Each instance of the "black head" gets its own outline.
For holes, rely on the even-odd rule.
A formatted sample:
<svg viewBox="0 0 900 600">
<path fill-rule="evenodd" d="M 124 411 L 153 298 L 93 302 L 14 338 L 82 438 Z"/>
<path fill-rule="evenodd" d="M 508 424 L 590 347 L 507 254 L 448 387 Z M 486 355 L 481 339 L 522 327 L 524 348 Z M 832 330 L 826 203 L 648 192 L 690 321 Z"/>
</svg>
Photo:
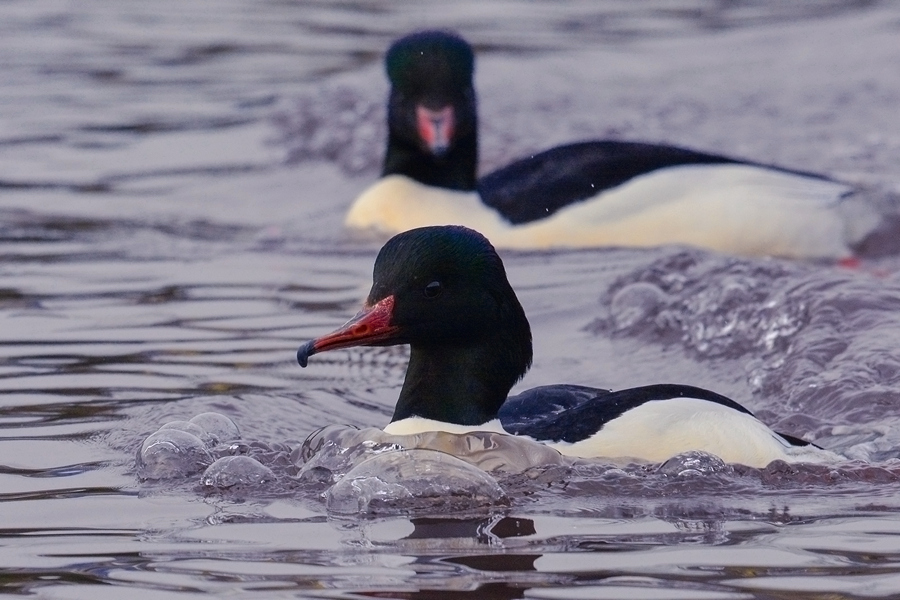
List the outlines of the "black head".
<svg viewBox="0 0 900 600">
<path fill-rule="evenodd" d="M 466 96 L 467 91 L 473 89 L 474 56 L 470 45 L 456 34 L 442 31 L 421 31 L 406 36 L 394 42 L 386 55 L 385 66 L 393 91 L 415 101 L 424 103 L 430 108 L 436 108 L 455 103 Z"/>
<path fill-rule="evenodd" d="M 424 31 L 411 34 L 398 40 L 390 47 L 385 60 L 386 69 L 391 85 L 388 109 L 389 141 L 383 174 L 404 174 L 425 184 L 458 189 L 474 189 L 477 160 L 477 122 L 475 93 L 473 85 L 474 55 L 468 43 L 456 34 L 440 31 Z"/>
<path fill-rule="evenodd" d="M 437 226 L 411 230 L 393 237 L 381 250 L 375 262 L 372 288 L 363 311 L 337 331 L 306 343 L 298 353 L 298 359 L 304 367 L 310 355 L 327 350 L 352 346 L 411 344 L 410 365 L 394 419 L 414 414 L 448 421 L 481 423 L 494 416 L 514 383 L 527 371 L 533 358 L 530 327 L 520 304 L 509 283 L 501 260 L 488 240 L 475 231 L 459 226 Z"/>
<path fill-rule="evenodd" d="M 518 328 L 520 335 L 516 345 L 528 347 L 528 362 L 531 357 L 530 329 L 520 305 L 508 281 L 503 264 L 490 242 L 478 232 L 461 226 L 436 226 L 416 229 L 402 233 L 389 240 L 381 250 L 375 262 L 372 288 L 366 303 L 373 305 L 389 296 L 394 298 L 392 324 L 401 328 L 412 344 L 467 344 L 490 334 L 499 327 Z"/>
</svg>

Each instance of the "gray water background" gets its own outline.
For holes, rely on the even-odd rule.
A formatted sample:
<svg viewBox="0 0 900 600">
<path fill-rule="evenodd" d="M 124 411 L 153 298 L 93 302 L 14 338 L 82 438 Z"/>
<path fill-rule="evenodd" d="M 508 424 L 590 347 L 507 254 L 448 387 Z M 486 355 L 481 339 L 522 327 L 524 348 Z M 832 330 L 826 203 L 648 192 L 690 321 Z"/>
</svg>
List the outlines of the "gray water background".
<svg viewBox="0 0 900 600">
<path fill-rule="evenodd" d="M 476 518 L 348 520 L 329 517 L 318 494 L 285 484 L 236 496 L 203 491 L 196 480 L 140 483 L 134 473 L 134 450 L 162 423 L 214 409 L 237 421 L 245 439 L 277 454 L 325 423 L 386 424 L 406 365 L 403 349 L 363 349 L 323 355 L 313 368 L 301 371 L 292 358 L 298 344 L 352 316 L 367 291 L 379 240 L 345 233 L 340 220 L 351 199 L 376 177 L 383 146 L 383 103 L 387 90 L 379 61 L 391 39 L 420 27 L 454 27 L 476 45 L 484 170 L 556 143 L 598 137 L 662 141 L 820 172 L 860 185 L 867 200 L 890 210 L 900 189 L 900 6 L 891 2 L 493 2 L 81 1 L 12 0 L 0 6 L 0 594 L 52 598 L 813 598 L 867 598 L 899 595 L 900 317 L 900 263 L 895 256 L 866 256 L 860 268 L 727 257 L 685 248 L 503 254 L 508 270 L 534 328 L 535 366 L 519 387 L 565 381 L 612 388 L 671 380 L 705 386 L 735 397 L 773 426 L 844 451 L 856 460 L 834 469 L 746 469 L 704 480 L 670 478 L 636 467 L 598 477 L 590 470 L 540 484 L 505 480 L 513 505 Z"/>
</svg>

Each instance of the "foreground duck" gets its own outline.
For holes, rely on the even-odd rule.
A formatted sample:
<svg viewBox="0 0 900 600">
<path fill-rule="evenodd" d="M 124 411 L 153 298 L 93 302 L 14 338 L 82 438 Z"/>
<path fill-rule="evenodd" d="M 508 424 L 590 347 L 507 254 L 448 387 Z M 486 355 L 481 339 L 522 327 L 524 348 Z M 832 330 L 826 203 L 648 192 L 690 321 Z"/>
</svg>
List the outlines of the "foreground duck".
<svg viewBox="0 0 900 600">
<path fill-rule="evenodd" d="M 848 185 L 818 176 L 671 146 L 615 141 L 586 142 L 557 147 L 517 162 L 477 179 L 477 111 L 473 81 L 474 57 L 471 47 L 460 37 L 445 32 L 427 31 L 403 37 L 392 45 L 386 57 L 386 69 L 392 86 L 388 106 L 388 145 L 381 179 L 357 199 L 345 217 L 347 226 L 391 234 L 426 225 L 463 224 L 482 232 L 498 247 L 523 248 L 626 246 L 688 244 L 736 254 L 842 259 L 877 223 L 873 212 L 840 200 L 852 191 Z"/>
<path fill-rule="evenodd" d="M 511 388 L 527 371 L 533 358 L 530 325 L 507 277 L 501 260 L 485 236 L 460 226 L 418 228 L 395 236 L 381 250 L 375 262 L 372 288 L 362 311 L 336 331 L 305 343 L 298 351 L 298 362 L 305 367 L 311 355 L 331 350 L 356 346 L 410 345 L 410 362 L 391 423 L 383 430 L 390 433 L 497 431 L 533 439 L 569 456 L 627 458 L 659 462 L 688 450 L 704 450 L 726 461 L 761 467 L 777 459 L 794 462 L 835 460 L 837 456 L 804 441 L 773 432 L 738 403 L 713 392 L 692 386 L 671 384 L 653 385 L 613 392 L 575 385 L 543 386 L 506 398 Z"/>
</svg>

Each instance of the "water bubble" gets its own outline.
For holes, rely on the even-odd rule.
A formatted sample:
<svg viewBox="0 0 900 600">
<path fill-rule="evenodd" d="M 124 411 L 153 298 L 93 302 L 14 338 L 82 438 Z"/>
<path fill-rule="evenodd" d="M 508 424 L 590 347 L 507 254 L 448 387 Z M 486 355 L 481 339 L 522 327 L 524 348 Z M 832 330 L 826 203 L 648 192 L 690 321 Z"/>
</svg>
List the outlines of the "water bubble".
<svg viewBox="0 0 900 600">
<path fill-rule="evenodd" d="M 650 283 L 638 282 L 626 286 L 614 294 L 610 302 L 610 313 L 615 329 L 619 331 L 625 330 L 641 323 L 647 322 L 654 317 L 665 301 L 666 295 L 660 288 Z"/>
<path fill-rule="evenodd" d="M 183 421 L 173 421 L 166 423 L 159 428 L 159 431 L 170 429 L 173 430 L 177 430 L 186 432 L 200 439 L 207 445 L 213 445 L 213 441 L 209 434 L 201 427 L 188 421 Z"/>
<path fill-rule="evenodd" d="M 379 440 L 389 437 L 380 430 L 374 428 L 359 430 L 349 427 L 331 430 L 339 439 L 328 439 L 318 438 L 316 432 L 306 439 L 315 438 L 312 443 L 317 449 L 303 466 L 298 474 L 299 480 L 317 483 L 333 483 L 371 457 L 382 453 L 400 450 L 404 446 Z"/>
<path fill-rule="evenodd" d="M 507 502 L 505 494 L 495 479 L 485 472 L 446 453 L 431 450 L 416 449 L 386 452 L 370 458 L 350 470 L 345 477 L 328 491 L 326 497 L 327 508 L 331 513 L 347 515 L 380 515 L 418 513 L 441 513 L 467 511 L 493 506 Z"/>
<path fill-rule="evenodd" d="M 255 487 L 275 481 L 276 477 L 272 470 L 253 458 L 245 456 L 227 456 L 217 460 L 206 469 L 201 478 L 202 485 L 222 490 L 232 488 L 236 486 L 250 486 Z"/>
<path fill-rule="evenodd" d="M 336 444 L 346 446 L 350 444 L 341 444 L 339 440 L 345 437 L 354 437 L 359 428 L 347 425 L 329 425 L 320 428 L 310 433 L 302 444 L 292 452 L 292 459 L 297 463 L 303 463 L 307 462 L 311 459 L 329 444 Z M 368 428 L 374 433 L 379 430 L 372 428 Z"/>
<path fill-rule="evenodd" d="M 228 417 L 219 413 L 211 412 L 206 412 L 197 415 L 190 419 L 190 423 L 199 427 L 207 433 L 213 440 L 213 445 L 220 443 L 226 443 L 240 438 L 240 431 L 236 424 Z"/>
<path fill-rule="evenodd" d="M 142 480 L 178 478 L 200 472 L 213 462 L 213 458 L 203 441 L 190 433 L 176 429 L 161 429 L 145 439 L 138 453 L 136 462 L 137 474 Z"/>
<path fill-rule="evenodd" d="M 492 473 L 521 473 L 533 468 L 568 464 L 568 460 L 554 449 L 534 441 L 496 432 L 482 431 L 459 434 L 436 431 L 407 435 L 392 435 L 375 428 L 358 429 L 350 426 L 329 426 L 312 433 L 298 450 L 291 453 L 294 462 L 305 461 L 299 475 L 300 479 L 322 483 L 325 473 L 330 473 L 332 481 L 336 481 L 354 467 L 374 455 L 401 449 L 425 449 L 446 453 L 472 465 L 480 470 Z"/>
<path fill-rule="evenodd" d="M 719 457 L 703 451 L 689 451 L 677 455 L 664 462 L 656 471 L 661 474 L 674 477 L 700 476 L 731 471 L 730 467 Z"/>
</svg>

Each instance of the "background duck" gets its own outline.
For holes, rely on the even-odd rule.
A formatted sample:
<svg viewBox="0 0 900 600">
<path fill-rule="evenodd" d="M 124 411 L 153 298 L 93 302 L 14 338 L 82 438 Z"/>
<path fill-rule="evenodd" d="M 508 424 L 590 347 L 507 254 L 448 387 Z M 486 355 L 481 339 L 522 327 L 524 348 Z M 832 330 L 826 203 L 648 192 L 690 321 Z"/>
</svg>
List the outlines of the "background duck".
<svg viewBox="0 0 900 600">
<path fill-rule="evenodd" d="M 477 179 L 477 104 L 473 83 L 474 55 L 468 43 L 456 34 L 425 30 L 397 40 L 386 54 L 386 69 L 391 85 L 388 107 L 388 142 L 381 179 L 356 198 L 344 221 L 351 228 L 372 229 L 391 234 L 426 225 L 462 224 L 482 232 L 498 247 L 525 249 L 559 247 L 639 246 L 687 244 L 735 254 L 841 259 L 877 225 L 878 217 L 868 205 L 841 201 L 853 191 L 849 185 L 820 176 L 673 146 L 608 140 L 562 145 L 515 162 Z"/>
<path fill-rule="evenodd" d="M 356 346 L 410 345 L 410 362 L 391 422 L 384 430 L 392 435 L 438 431 L 457 433 L 488 430 L 528 437 L 570 456 L 624 458 L 659 462 L 689 450 L 703 450 L 728 461 L 761 467 L 777 459 L 796 462 L 837 460 L 838 456 L 799 439 L 775 433 L 737 402 L 714 392 L 688 385 L 660 384 L 616 391 L 571 385 L 545 385 L 508 398 L 509 391 L 532 364 L 532 342 L 529 322 L 506 276 L 502 262 L 485 236 L 461 226 L 439 226 L 414 229 L 391 238 L 379 253 L 374 266 L 373 284 L 363 310 L 338 330 L 305 343 L 298 351 L 298 362 L 305 367 L 310 356 L 325 351 Z"/>
</svg>

